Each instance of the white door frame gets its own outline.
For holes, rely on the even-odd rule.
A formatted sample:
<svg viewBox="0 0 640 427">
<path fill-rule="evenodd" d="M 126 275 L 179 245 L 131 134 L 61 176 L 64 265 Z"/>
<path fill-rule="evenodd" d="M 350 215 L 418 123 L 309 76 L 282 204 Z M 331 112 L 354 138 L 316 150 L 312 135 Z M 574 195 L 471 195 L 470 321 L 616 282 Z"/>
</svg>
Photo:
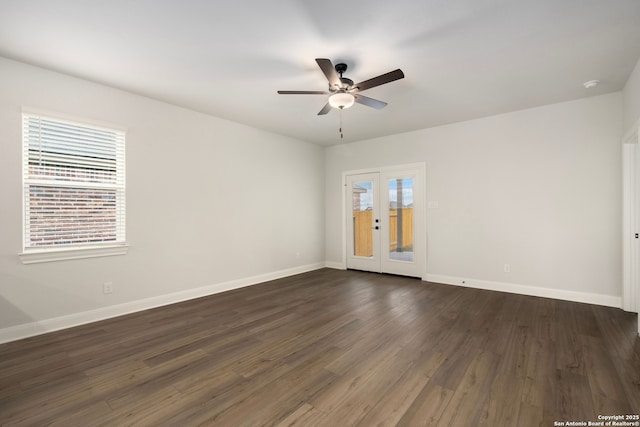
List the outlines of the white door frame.
<svg viewBox="0 0 640 427">
<path fill-rule="evenodd" d="M 420 263 L 421 272 L 420 276 L 423 281 L 426 281 L 427 269 L 427 229 L 426 206 L 426 163 L 422 162 L 421 163 L 403 164 L 388 166 L 346 171 L 342 172 L 342 207 L 341 211 L 342 221 L 342 265 L 346 270 L 347 262 L 347 219 L 345 214 L 347 205 L 347 196 L 350 190 L 347 187 L 347 176 L 364 174 L 377 173 L 383 174 L 396 171 L 404 171 L 409 169 L 416 170 L 416 181 L 420 181 L 415 191 L 419 192 L 416 196 L 423 201 L 424 208 L 422 210 L 423 214 L 414 218 L 415 223 L 416 253 L 416 257 L 421 256 L 415 261 Z"/>
<path fill-rule="evenodd" d="M 638 312 L 638 333 L 640 333 L 640 239 L 636 238 L 636 233 L 640 233 L 639 225 L 640 217 L 640 120 L 625 135 L 622 141 L 622 161 L 623 213 L 622 241 L 623 249 L 623 278 L 622 307 L 625 311 Z"/>
<path fill-rule="evenodd" d="M 630 144 L 624 143 L 623 146 L 623 228 L 622 232 L 623 254 L 623 279 L 622 308 L 626 311 L 637 312 L 637 302 L 636 293 L 638 282 L 638 239 L 635 238 L 635 233 L 639 232 L 638 225 L 638 184 L 637 180 L 638 154 L 638 144 Z"/>
</svg>

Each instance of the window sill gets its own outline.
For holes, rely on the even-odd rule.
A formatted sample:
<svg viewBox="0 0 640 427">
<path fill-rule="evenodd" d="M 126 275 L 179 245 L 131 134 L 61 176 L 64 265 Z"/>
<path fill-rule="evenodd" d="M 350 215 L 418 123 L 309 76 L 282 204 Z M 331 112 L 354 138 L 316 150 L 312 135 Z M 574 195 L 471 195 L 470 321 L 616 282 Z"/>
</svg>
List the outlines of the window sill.
<svg viewBox="0 0 640 427">
<path fill-rule="evenodd" d="M 29 250 L 18 255 L 23 264 L 29 264 L 50 262 L 77 259 L 123 255 L 127 253 L 128 249 L 128 245 L 114 245 L 112 246 L 89 247 L 77 248 L 67 248 L 39 249 Z"/>
</svg>

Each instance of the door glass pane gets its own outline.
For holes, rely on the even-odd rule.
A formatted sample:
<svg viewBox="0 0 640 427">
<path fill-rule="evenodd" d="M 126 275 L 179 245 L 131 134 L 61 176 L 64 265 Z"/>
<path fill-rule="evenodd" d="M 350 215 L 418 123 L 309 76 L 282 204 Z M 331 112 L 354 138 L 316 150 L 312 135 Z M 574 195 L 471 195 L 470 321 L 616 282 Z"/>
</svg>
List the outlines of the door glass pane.
<svg viewBox="0 0 640 427">
<path fill-rule="evenodd" d="M 389 258 L 393 260 L 406 261 L 413 261 L 414 257 L 414 217 L 413 213 L 414 209 L 414 202 L 413 198 L 414 184 L 413 178 L 396 178 L 388 180 L 389 198 Z"/>
<path fill-rule="evenodd" d="M 360 182 L 354 182 L 351 190 L 352 192 L 353 233 L 354 242 L 353 246 L 354 250 L 353 256 L 372 257 L 373 255 L 373 185 L 372 181 L 362 181 Z"/>
</svg>

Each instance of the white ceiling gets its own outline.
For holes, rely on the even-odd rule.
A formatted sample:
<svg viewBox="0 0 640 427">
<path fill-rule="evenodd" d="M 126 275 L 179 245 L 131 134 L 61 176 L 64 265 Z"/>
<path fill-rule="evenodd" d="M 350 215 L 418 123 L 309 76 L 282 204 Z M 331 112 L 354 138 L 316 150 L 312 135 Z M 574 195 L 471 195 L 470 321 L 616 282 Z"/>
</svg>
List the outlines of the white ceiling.
<svg viewBox="0 0 640 427">
<path fill-rule="evenodd" d="M 365 139 L 621 90 L 640 56 L 640 0 L 285 0 L 237 0 L 0 0 L 0 56 L 20 60 L 245 124 L 325 145 Z M 358 82 L 401 67 L 407 78 L 362 93 L 390 104 L 380 111 L 357 104 L 342 113 L 345 137 L 341 142 L 338 132 L 340 114 L 336 109 L 325 116 L 316 116 L 326 102 L 326 95 L 277 95 L 276 90 L 327 90 L 327 81 L 313 59 L 321 57 L 349 64 L 345 76 Z M 589 91 L 581 83 L 595 78 L 602 83 Z"/>
</svg>

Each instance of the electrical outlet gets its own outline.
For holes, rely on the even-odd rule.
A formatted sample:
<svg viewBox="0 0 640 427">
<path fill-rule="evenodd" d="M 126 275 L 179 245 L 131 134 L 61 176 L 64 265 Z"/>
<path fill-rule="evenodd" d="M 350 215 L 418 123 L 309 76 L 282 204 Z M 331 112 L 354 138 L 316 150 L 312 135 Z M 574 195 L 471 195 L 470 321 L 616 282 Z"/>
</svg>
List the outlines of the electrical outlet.
<svg viewBox="0 0 640 427">
<path fill-rule="evenodd" d="M 504 272 L 506 273 L 510 273 L 510 265 L 508 264 L 504 264 Z"/>
<path fill-rule="evenodd" d="M 103 285 L 103 293 L 106 294 L 111 294 L 113 291 L 113 283 L 111 282 L 105 282 Z"/>
</svg>

